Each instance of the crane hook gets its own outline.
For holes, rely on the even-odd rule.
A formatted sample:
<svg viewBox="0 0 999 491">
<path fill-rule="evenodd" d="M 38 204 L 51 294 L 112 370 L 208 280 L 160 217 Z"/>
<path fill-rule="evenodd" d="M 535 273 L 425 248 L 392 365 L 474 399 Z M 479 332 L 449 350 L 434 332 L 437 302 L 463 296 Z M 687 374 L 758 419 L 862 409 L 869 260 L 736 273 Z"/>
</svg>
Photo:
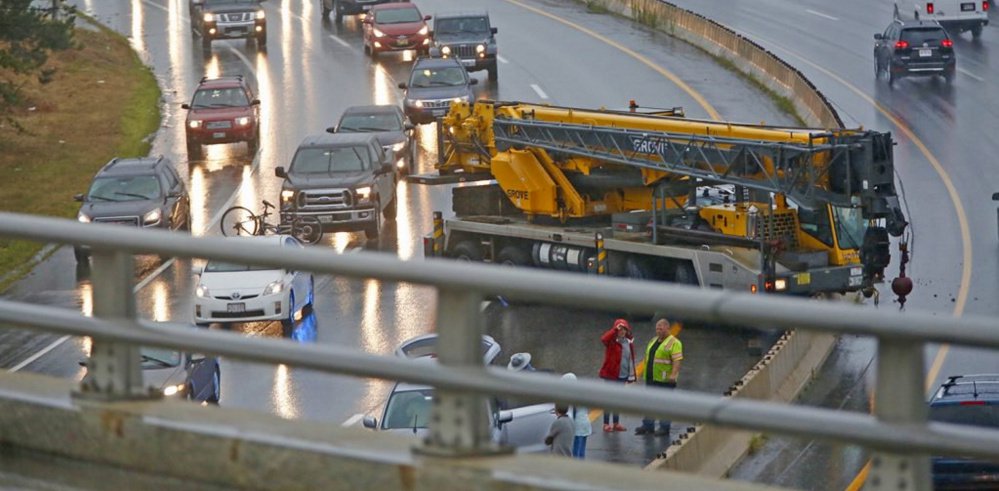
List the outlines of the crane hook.
<svg viewBox="0 0 999 491">
<path fill-rule="evenodd" d="M 904 310 L 904 306 L 906 301 L 906 296 L 912 292 L 913 286 L 912 279 L 906 276 L 906 265 L 909 261 L 909 253 L 906 241 L 900 241 L 899 246 L 901 254 L 900 269 L 899 276 L 892 281 L 892 291 L 897 295 L 900 306 L 900 310 Z"/>
</svg>

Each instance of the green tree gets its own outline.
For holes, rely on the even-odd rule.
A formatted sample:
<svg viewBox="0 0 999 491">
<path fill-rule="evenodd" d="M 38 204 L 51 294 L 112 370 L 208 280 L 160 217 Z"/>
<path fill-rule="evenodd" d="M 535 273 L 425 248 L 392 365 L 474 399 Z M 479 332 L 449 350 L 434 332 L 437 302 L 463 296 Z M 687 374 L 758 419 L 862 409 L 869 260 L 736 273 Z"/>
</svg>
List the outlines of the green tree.
<svg viewBox="0 0 999 491">
<path fill-rule="evenodd" d="M 0 0 L 0 116 L 9 117 L 11 109 L 21 102 L 21 90 L 26 76 L 36 75 L 41 83 L 47 83 L 54 75 L 54 70 L 44 67 L 50 52 L 70 48 L 73 43 L 73 28 L 75 20 L 75 9 L 71 7 L 60 7 L 61 2 L 57 0 L 52 2 L 52 8 L 41 8 L 32 4 L 33 0 Z"/>
</svg>

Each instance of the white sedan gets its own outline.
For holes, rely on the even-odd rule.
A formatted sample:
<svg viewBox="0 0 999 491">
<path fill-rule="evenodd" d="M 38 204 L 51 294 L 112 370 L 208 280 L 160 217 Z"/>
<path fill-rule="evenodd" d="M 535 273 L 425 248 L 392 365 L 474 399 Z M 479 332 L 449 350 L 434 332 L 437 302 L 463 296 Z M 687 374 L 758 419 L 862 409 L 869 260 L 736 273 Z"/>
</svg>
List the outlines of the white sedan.
<svg viewBox="0 0 999 491">
<path fill-rule="evenodd" d="M 285 270 L 266 266 L 250 266 L 212 260 L 202 268 L 195 268 L 194 273 L 201 276 L 195 291 L 194 312 L 194 323 L 200 325 L 206 325 L 213 322 L 242 322 L 280 320 L 285 328 L 289 329 L 312 309 L 314 298 L 314 279 L 311 273 Z M 234 238 L 229 240 L 252 240 L 264 245 L 276 245 L 296 251 L 304 246 L 296 239 L 286 235 L 275 236 Z"/>
</svg>

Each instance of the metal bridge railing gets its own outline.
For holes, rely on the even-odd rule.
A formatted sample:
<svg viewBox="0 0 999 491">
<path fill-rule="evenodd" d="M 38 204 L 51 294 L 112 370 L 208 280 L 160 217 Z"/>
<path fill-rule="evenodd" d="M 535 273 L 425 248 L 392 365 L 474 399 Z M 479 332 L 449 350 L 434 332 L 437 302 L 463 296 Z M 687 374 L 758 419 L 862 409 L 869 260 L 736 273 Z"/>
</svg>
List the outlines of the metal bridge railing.
<svg viewBox="0 0 999 491">
<path fill-rule="evenodd" d="M 148 393 L 142 386 L 138 345 L 157 346 L 212 353 L 251 361 L 279 363 L 333 373 L 406 381 L 438 387 L 425 451 L 439 454 L 464 455 L 502 451 L 490 442 L 484 397 L 498 395 L 539 400 L 559 400 L 619 411 L 716 424 L 734 428 L 857 444 L 876 450 L 868 486 L 892 486 L 905 482 L 908 489 L 930 489 L 928 455 L 976 456 L 999 461 L 999 431 L 927 422 L 923 380 L 925 371 L 923 349 L 930 341 L 999 349 L 999 322 L 985 317 L 944 318 L 922 313 L 900 313 L 854 306 L 621 279 L 463 263 L 435 259 L 403 261 L 387 254 L 363 253 L 344 255 L 316 247 L 290 253 L 275 246 L 224 238 L 192 238 L 177 234 L 0 212 L 0 236 L 46 242 L 87 244 L 93 248 L 94 318 L 66 309 L 0 300 L 0 323 L 94 338 L 88 372 L 79 393 L 110 400 L 141 397 Z M 767 328 L 800 329 L 871 336 L 878 338 L 877 398 L 875 415 L 729 398 L 682 390 L 668 392 L 611 386 L 594 381 L 571 382 L 540 374 L 521 374 L 483 366 L 479 355 L 482 327 L 478 306 L 483 297 L 499 294 L 511 299 L 615 311 L 650 312 L 664 309 L 683 318 Z M 306 345 L 136 319 L 134 304 L 132 255 L 138 253 L 215 259 L 353 277 L 421 284 L 436 287 L 439 364 L 427 364 L 388 356 L 372 355 L 333 345 Z"/>
</svg>

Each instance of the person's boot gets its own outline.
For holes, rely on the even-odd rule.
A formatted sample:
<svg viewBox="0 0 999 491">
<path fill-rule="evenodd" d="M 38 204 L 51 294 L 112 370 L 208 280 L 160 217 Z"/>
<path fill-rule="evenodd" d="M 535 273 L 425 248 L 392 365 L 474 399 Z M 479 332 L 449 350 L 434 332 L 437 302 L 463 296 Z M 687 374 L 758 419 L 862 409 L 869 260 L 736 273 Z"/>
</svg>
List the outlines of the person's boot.
<svg viewBox="0 0 999 491">
<path fill-rule="evenodd" d="M 613 426 L 613 430 L 616 431 L 622 432 L 627 431 L 627 428 L 622 425 L 619 423 L 615 423 Z"/>
<path fill-rule="evenodd" d="M 641 426 L 635 429 L 635 435 L 644 435 L 653 434 L 654 432 L 654 427 Z"/>
<path fill-rule="evenodd" d="M 614 431 L 613 427 L 609 424 L 604 424 L 603 427 L 603 431 L 606 432 L 610 432 Z"/>
<path fill-rule="evenodd" d="M 670 433 L 670 427 L 660 427 L 659 429 L 655 431 L 654 436 L 659 437 L 664 437 L 662 436 L 668 437 Z"/>
</svg>

